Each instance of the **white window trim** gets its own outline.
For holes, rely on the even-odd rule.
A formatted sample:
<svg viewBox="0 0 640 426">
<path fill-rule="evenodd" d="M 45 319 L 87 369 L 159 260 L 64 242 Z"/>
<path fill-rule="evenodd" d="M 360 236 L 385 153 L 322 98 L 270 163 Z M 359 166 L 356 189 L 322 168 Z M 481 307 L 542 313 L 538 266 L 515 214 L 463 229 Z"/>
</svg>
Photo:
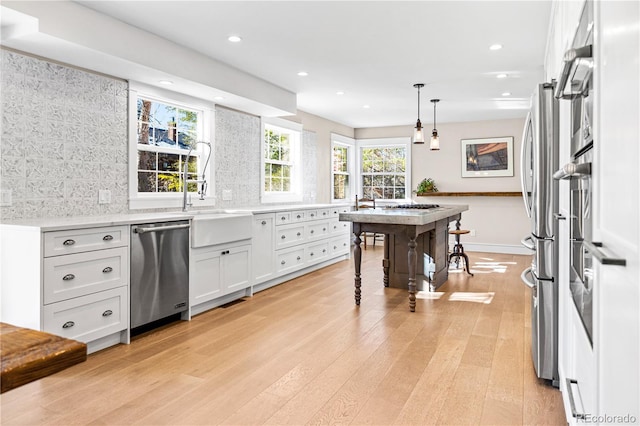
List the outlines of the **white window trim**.
<svg viewBox="0 0 640 426">
<path fill-rule="evenodd" d="M 215 104 L 209 101 L 133 81 L 129 81 L 129 125 L 128 129 L 129 147 L 129 209 L 169 208 L 182 207 L 183 201 L 183 193 L 138 193 L 137 160 L 137 100 L 140 96 L 190 109 L 195 109 L 203 111 L 202 117 L 203 127 L 202 140 L 210 143 L 214 150 L 215 120 Z M 215 206 L 215 190 L 214 169 L 215 159 L 213 150 L 206 172 L 206 179 L 209 186 L 204 200 L 199 200 L 199 197 L 191 197 L 192 206 Z M 200 143 L 197 148 L 204 160 L 209 156 L 208 148 Z"/>
<path fill-rule="evenodd" d="M 267 204 L 268 203 L 298 202 L 303 201 L 303 180 L 302 137 L 302 124 L 279 118 L 265 117 L 261 117 L 261 133 L 260 156 L 261 160 L 260 179 L 260 185 L 261 203 Z M 264 156 L 265 148 L 265 143 L 264 139 L 265 129 L 268 125 L 285 129 L 297 132 L 297 140 L 293 141 L 291 148 L 291 153 L 294 165 L 291 177 L 291 191 L 284 193 L 279 193 L 267 192 L 264 187 L 265 173 L 265 160 Z"/>
<path fill-rule="evenodd" d="M 361 168 L 362 164 L 361 157 L 361 148 L 386 147 L 397 145 L 406 147 L 405 182 L 405 200 L 396 199 L 392 200 L 380 199 L 379 203 L 376 199 L 376 204 L 395 204 L 404 201 L 411 202 L 412 186 L 411 178 L 412 176 L 411 166 L 412 162 L 411 157 L 412 150 L 411 149 L 412 146 L 410 137 L 404 137 L 400 138 L 390 138 L 362 139 L 356 140 L 356 147 L 357 151 L 356 158 L 357 183 L 356 186 L 357 194 L 362 194 L 362 179 Z"/>
<path fill-rule="evenodd" d="M 330 194 L 331 194 L 332 203 L 355 202 L 356 186 L 356 181 L 358 181 L 359 177 L 358 169 L 356 167 L 356 157 L 358 157 L 358 153 L 356 147 L 356 140 L 339 134 L 331 133 L 331 154 L 330 158 L 331 182 Z M 349 188 L 351 196 L 347 199 L 337 199 L 333 198 L 334 192 L 334 182 L 333 159 L 333 150 L 335 146 L 347 146 L 347 152 L 348 161 L 347 165 L 348 171 L 350 178 Z"/>
</svg>

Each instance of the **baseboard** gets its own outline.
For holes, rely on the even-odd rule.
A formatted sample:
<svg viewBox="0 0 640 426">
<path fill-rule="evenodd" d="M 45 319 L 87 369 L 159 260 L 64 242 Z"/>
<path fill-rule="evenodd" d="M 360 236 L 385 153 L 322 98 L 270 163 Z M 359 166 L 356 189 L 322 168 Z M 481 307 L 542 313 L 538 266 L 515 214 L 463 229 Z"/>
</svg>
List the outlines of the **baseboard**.
<svg viewBox="0 0 640 426">
<path fill-rule="evenodd" d="M 532 255 L 534 252 L 520 245 L 493 244 L 481 243 L 470 243 L 466 242 L 463 243 L 465 251 L 472 252 L 477 252 L 500 253 L 507 254 L 528 255 Z"/>
</svg>

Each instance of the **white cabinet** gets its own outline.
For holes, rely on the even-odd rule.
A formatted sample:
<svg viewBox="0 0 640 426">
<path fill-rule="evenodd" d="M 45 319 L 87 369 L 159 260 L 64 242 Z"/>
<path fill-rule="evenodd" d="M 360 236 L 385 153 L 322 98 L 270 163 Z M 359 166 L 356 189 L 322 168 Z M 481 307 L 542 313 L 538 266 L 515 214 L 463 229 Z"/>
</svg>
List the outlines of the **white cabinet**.
<svg viewBox="0 0 640 426">
<path fill-rule="evenodd" d="M 128 342 L 129 306 L 129 225 L 72 229 L 44 232 L 38 227 L 2 225 L 2 321 L 19 326 L 45 331 L 87 343 L 89 353 L 120 342 Z"/>
<path fill-rule="evenodd" d="M 348 258 L 350 251 L 350 222 L 339 222 L 339 213 L 350 211 L 350 206 L 319 206 L 255 215 L 253 238 L 254 256 L 253 262 L 255 274 L 254 291 L 262 290 L 336 261 Z M 266 252 L 271 248 L 272 257 Z M 267 264 L 273 261 L 271 269 Z"/>
<path fill-rule="evenodd" d="M 253 224 L 252 242 L 253 260 L 253 271 L 254 285 L 268 280 L 274 277 L 275 273 L 275 252 L 274 241 L 275 223 L 276 217 L 274 213 L 266 213 L 264 214 L 258 214 L 254 215 Z"/>
<path fill-rule="evenodd" d="M 191 256 L 190 283 L 190 303 L 193 307 L 248 288 L 252 285 L 251 270 L 251 259 L 252 245 L 245 241 L 202 248 L 192 249 Z"/>
</svg>

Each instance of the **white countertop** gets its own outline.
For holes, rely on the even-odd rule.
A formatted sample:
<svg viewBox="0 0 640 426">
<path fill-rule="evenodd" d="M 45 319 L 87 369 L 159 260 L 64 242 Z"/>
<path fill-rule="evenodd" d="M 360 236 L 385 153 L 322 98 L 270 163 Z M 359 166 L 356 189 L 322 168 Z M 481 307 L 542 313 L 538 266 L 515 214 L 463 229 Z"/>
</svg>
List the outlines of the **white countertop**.
<svg viewBox="0 0 640 426">
<path fill-rule="evenodd" d="M 197 216 L 208 214 L 248 214 L 277 212 L 291 210 L 297 210 L 329 208 L 350 205 L 348 202 L 340 204 L 322 204 L 266 205 L 226 209 L 215 209 L 193 210 L 186 212 L 177 211 L 171 212 L 137 213 L 97 216 L 82 216 L 51 218 L 20 219 L 3 222 L 1 226 L 16 226 L 36 228 L 43 232 L 91 227 L 98 227 L 124 225 L 185 220 L 189 220 Z"/>
</svg>

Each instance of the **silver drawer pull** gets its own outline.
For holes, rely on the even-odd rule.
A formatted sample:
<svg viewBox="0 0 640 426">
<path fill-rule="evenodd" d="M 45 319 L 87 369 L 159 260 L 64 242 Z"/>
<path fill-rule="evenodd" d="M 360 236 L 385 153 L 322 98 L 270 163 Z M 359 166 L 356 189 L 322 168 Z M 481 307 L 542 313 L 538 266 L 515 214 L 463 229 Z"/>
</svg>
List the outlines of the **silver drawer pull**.
<svg viewBox="0 0 640 426">
<path fill-rule="evenodd" d="M 301 257 L 300 256 L 297 256 L 296 260 L 299 260 L 297 261 L 301 260 Z"/>
<path fill-rule="evenodd" d="M 575 380 L 567 378 L 566 381 L 566 387 L 569 398 L 570 407 L 571 411 L 573 417 L 579 420 L 583 420 L 586 419 L 586 414 L 577 412 L 576 406 L 573 394 L 572 384 L 578 385 L 576 384 L 579 383 Z"/>
<path fill-rule="evenodd" d="M 281 261 L 281 265 L 284 265 L 286 262 L 287 261 L 283 260 Z"/>
<path fill-rule="evenodd" d="M 282 234 L 281 239 L 285 240 L 283 239 L 286 239 L 286 237 L 287 236 L 283 235 Z"/>
<path fill-rule="evenodd" d="M 113 312 L 112 310 L 107 310 L 102 313 L 103 318 L 104 317 L 112 316 Z"/>
<path fill-rule="evenodd" d="M 311 230 L 310 233 L 313 234 L 314 232 L 314 230 Z"/>
<path fill-rule="evenodd" d="M 336 250 L 337 248 L 337 246 L 334 246 L 333 249 Z"/>
<path fill-rule="evenodd" d="M 334 229 L 337 229 L 337 225 L 334 225 Z"/>
<path fill-rule="evenodd" d="M 283 220 L 286 220 L 286 218 L 287 217 L 283 216 L 282 215 L 281 220 L 285 221 Z"/>
<path fill-rule="evenodd" d="M 75 244 L 75 240 L 71 239 L 68 239 L 63 242 L 64 247 L 65 246 L 70 246 Z"/>
<path fill-rule="evenodd" d="M 76 324 L 72 321 L 68 321 L 62 325 L 62 328 L 65 329 L 73 327 Z"/>
<path fill-rule="evenodd" d="M 115 238 L 111 235 L 105 235 L 103 238 L 104 241 L 110 241 L 114 239 Z"/>
<path fill-rule="evenodd" d="M 323 215 L 326 215 L 328 213 L 324 212 L 323 211 Z"/>
<path fill-rule="evenodd" d="M 311 251 L 310 256 L 313 256 L 315 254 L 312 252 Z"/>
<path fill-rule="evenodd" d="M 301 234 L 299 231 L 296 235 L 299 237 Z"/>
<path fill-rule="evenodd" d="M 113 271 L 113 268 L 111 267 L 106 267 L 101 271 L 104 273 L 108 273 Z"/>
<path fill-rule="evenodd" d="M 315 213 L 314 215 L 313 213 L 309 216 L 314 217 L 315 217 Z"/>
<path fill-rule="evenodd" d="M 323 232 L 326 231 L 326 228 L 323 228 L 322 230 Z"/>
<path fill-rule="evenodd" d="M 266 225 L 267 222 L 263 220 L 261 223 L 262 225 Z"/>
<path fill-rule="evenodd" d="M 62 279 L 62 280 L 67 281 L 73 280 L 75 277 L 75 275 L 73 274 L 69 274 L 65 275 Z"/>
<path fill-rule="evenodd" d="M 301 217 L 301 215 L 297 215 L 297 219 L 300 219 Z"/>
<path fill-rule="evenodd" d="M 326 251 L 326 249 L 323 249 L 322 252 L 325 253 Z"/>
</svg>

